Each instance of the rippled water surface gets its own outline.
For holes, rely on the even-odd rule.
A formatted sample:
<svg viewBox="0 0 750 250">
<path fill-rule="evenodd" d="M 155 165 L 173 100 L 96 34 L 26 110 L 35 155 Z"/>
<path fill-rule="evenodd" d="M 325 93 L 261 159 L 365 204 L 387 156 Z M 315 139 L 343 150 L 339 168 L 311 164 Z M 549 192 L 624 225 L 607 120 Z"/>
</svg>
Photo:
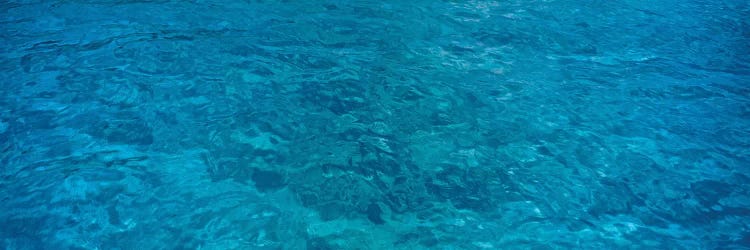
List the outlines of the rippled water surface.
<svg viewBox="0 0 750 250">
<path fill-rule="evenodd" d="M 514 1 L 328 1 L 1 1 L 0 6 L 0 249 L 621 249 L 749 249 L 750 240 L 750 8 L 748 1 L 630 1 Z"/>
</svg>

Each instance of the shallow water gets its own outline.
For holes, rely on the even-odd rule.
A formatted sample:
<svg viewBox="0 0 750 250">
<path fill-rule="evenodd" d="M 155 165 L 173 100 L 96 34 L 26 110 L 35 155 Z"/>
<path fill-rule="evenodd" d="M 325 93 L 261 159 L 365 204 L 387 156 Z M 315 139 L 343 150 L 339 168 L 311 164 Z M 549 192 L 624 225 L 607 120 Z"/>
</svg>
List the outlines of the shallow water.
<svg viewBox="0 0 750 250">
<path fill-rule="evenodd" d="M 750 5 L 745 1 L 561 1 L 419 1 L 411 4 L 349 1 L 323 3 L 234 1 L 65 1 L 61 2 L 3 1 L 0 8 L 0 249 L 558 249 L 562 248 L 737 249 L 750 247 L 750 60 Z"/>
</svg>

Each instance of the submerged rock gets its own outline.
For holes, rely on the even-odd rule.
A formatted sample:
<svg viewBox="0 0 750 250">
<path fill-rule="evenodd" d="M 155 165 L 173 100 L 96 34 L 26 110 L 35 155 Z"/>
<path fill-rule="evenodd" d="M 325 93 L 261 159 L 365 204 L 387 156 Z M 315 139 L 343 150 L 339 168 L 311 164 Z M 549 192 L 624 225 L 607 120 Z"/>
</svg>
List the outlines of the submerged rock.
<svg viewBox="0 0 750 250">
<path fill-rule="evenodd" d="M 284 175 L 280 173 L 273 171 L 268 171 L 264 170 L 256 169 L 253 173 L 251 177 L 256 187 L 259 191 L 264 192 L 280 189 L 286 186 L 286 181 Z"/>
</svg>

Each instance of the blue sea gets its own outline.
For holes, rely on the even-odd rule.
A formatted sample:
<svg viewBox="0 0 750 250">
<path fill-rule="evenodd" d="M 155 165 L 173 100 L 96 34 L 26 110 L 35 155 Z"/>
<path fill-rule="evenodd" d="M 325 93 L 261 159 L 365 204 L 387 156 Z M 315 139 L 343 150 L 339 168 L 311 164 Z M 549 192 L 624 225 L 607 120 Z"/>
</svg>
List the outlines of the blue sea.
<svg viewBox="0 0 750 250">
<path fill-rule="evenodd" d="M 0 1 L 0 249 L 640 249 L 750 249 L 750 2 L 743 0 L 636 0 L 362 1 L 114 1 L 9 1 Z"/>
</svg>

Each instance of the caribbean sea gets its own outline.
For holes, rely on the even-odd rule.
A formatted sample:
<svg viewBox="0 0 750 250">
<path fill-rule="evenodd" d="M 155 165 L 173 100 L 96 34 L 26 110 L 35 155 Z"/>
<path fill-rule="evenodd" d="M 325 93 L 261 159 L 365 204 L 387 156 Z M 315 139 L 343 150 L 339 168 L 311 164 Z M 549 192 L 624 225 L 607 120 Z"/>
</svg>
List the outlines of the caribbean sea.
<svg viewBox="0 0 750 250">
<path fill-rule="evenodd" d="M 53 1 L 0 1 L 0 249 L 750 249 L 750 2 L 744 0 L 582 1 L 543 0 L 461 1 Z"/>
</svg>

